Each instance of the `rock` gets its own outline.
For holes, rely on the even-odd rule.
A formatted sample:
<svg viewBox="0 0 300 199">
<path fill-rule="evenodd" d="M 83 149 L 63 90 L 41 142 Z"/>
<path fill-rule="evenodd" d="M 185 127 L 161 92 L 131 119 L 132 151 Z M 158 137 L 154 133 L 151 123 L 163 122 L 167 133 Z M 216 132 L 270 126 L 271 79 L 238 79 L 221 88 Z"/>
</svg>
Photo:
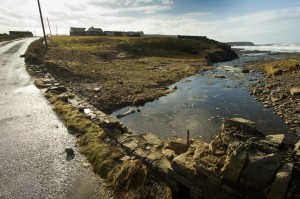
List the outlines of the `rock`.
<svg viewBox="0 0 300 199">
<path fill-rule="evenodd" d="M 85 168 L 89 168 L 90 166 L 90 164 L 85 162 L 81 165 Z"/>
<path fill-rule="evenodd" d="M 73 99 L 68 99 L 68 101 L 72 106 L 76 108 L 77 106 L 78 108 L 79 102 L 77 100 Z"/>
<path fill-rule="evenodd" d="M 186 154 L 182 154 L 174 158 L 171 164 L 172 168 L 178 173 L 179 173 L 184 176 L 192 176 L 196 174 L 195 162 L 190 160 L 188 156 Z"/>
<path fill-rule="evenodd" d="M 93 91 L 98 93 L 99 91 L 100 93 L 100 88 L 97 87 L 93 89 Z"/>
<path fill-rule="evenodd" d="M 162 141 L 162 140 L 158 138 L 158 137 L 151 133 L 147 133 L 149 134 L 146 134 L 142 136 L 148 144 L 155 146 L 161 146 L 163 142 Z"/>
<path fill-rule="evenodd" d="M 220 134 L 220 138 L 222 142 L 225 146 L 227 146 L 231 143 L 235 141 L 239 141 L 246 140 L 250 137 L 258 136 L 258 135 L 255 129 L 256 125 L 254 122 L 241 118 L 235 118 L 231 119 L 227 119 L 223 124 L 221 128 Z"/>
<path fill-rule="evenodd" d="M 47 88 L 47 86 L 44 81 L 40 79 L 36 79 L 34 82 L 34 85 L 38 88 L 40 89 Z"/>
<path fill-rule="evenodd" d="M 235 122 L 237 122 L 247 126 L 253 129 L 256 129 L 256 125 L 255 122 L 253 122 L 249 120 L 241 118 L 232 118 L 231 120 Z"/>
<path fill-rule="evenodd" d="M 248 73 L 251 72 L 247 69 L 244 69 L 240 72 L 244 73 Z"/>
<path fill-rule="evenodd" d="M 133 103 L 135 106 L 143 106 L 145 104 L 145 100 L 142 98 L 136 98 Z"/>
<path fill-rule="evenodd" d="M 67 156 L 73 156 L 74 154 L 74 150 L 71 148 L 66 148 L 65 151 L 67 154 Z"/>
<path fill-rule="evenodd" d="M 285 135 L 283 134 L 278 134 L 276 135 L 268 135 L 266 136 L 266 140 L 270 141 L 279 145 L 281 145 L 283 142 L 285 138 Z"/>
<path fill-rule="evenodd" d="M 92 112 L 92 110 L 90 109 L 84 109 L 84 113 L 87 114 L 93 113 Z"/>
<path fill-rule="evenodd" d="M 128 115 L 136 112 L 134 109 L 131 109 L 126 112 L 121 114 L 117 114 L 117 116 L 116 116 L 118 119 L 124 117 Z"/>
<path fill-rule="evenodd" d="M 300 138 L 297 143 L 295 145 L 294 150 L 294 154 L 299 157 L 300 157 Z"/>
<path fill-rule="evenodd" d="M 278 76 L 283 74 L 283 70 L 279 69 L 280 70 L 274 70 L 276 71 L 272 74 L 275 76 Z"/>
<path fill-rule="evenodd" d="M 241 183 L 245 185 L 253 188 L 257 190 L 264 190 L 271 182 L 276 172 L 280 166 L 281 165 L 282 157 L 279 155 L 275 154 L 271 154 L 264 157 L 253 157 L 242 172 L 240 180 Z"/>
<path fill-rule="evenodd" d="M 271 101 L 274 102 L 274 103 L 279 101 L 282 100 L 282 97 L 275 97 L 271 96 Z"/>
<path fill-rule="evenodd" d="M 109 138 L 105 138 L 103 141 L 106 143 L 110 143 L 111 141 L 111 139 Z"/>
<path fill-rule="evenodd" d="M 187 145 L 182 139 L 176 137 L 172 137 L 167 140 L 167 143 L 165 147 L 166 149 L 170 149 L 174 151 L 177 155 L 184 153 L 188 150 L 189 147 Z"/>
<path fill-rule="evenodd" d="M 48 88 L 48 90 L 46 92 L 52 91 L 58 93 L 63 93 L 67 91 L 67 89 L 65 87 L 61 86 L 55 87 L 57 86 L 55 86 Z"/>
<path fill-rule="evenodd" d="M 293 95 L 291 96 L 300 95 L 300 87 L 295 87 L 290 89 L 290 94 Z"/>
<path fill-rule="evenodd" d="M 213 77 L 219 78 L 224 79 L 222 78 L 227 78 L 223 75 L 214 75 Z"/>
<path fill-rule="evenodd" d="M 244 169 L 247 157 L 247 153 L 245 149 L 246 148 L 242 146 L 238 148 L 231 153 L 227 155 L 224 165 L 224 166 L 221 171 L 224 178 L 229 180 L 233 182 L 236 182 L 239 178 L 241 171 Z"/>
<path fill-rule="evenodd" d="M 279 171 L 277 172 L 275 181 L 272 184 L 269 192 L 268 193 L 268 199 L 284 199 L 287 191 L 292 174 L 293 168 L 293 164 L 291 163 L 285 163 Z"/>
<path fill-rule="evenodd" d="M 174 158 L 175 156 L 176 158 L 176 155 L 174 151 L 170 149 L 164 149 L 163 151 L 162 149 L 162 154 L 169 160 L 173 160 Z"/>
</svg>

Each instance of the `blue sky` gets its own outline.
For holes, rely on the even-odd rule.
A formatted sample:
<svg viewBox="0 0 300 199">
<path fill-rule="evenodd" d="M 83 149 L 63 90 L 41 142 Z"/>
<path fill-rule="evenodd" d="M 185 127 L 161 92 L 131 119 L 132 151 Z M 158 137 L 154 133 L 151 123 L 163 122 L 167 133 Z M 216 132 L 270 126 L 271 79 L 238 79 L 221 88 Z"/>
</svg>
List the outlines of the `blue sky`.
<svg viewBox="0 0 300 199">
<path fill-rule="evenodd" d="M 103 28 L 103 30 L 142 31 L 147 34 L 166 34 L 205 35 L 213 39 L 225 42 L 228 41 L 252 41 L 258 44 L 265 43 L 300 43 L 300 4 L 300 0 L 50 0 L 40 0 L 45 19 L 49 17 L 52 33 L 55 33 L 57 28 L 59 34 L 68 34 L 69 27 L 83 27 L 87 28 L 91 26 Z M 11 1 L 0 0 L 0 33 L 6 33 L 10 30 L 27 30 L 35 32 L 39 35 L 42 33 L 38 11 L 37 2 L 34 0 L 9 0 Z M 46 32 L 50 33 L 47 26 Z"/>
</svg>

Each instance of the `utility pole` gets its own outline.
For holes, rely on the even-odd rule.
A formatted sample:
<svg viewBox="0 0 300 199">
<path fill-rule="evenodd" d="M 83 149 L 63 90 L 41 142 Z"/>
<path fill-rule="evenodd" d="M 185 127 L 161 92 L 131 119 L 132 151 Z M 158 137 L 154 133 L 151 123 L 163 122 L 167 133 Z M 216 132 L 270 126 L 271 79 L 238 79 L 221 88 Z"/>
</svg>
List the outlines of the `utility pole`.
<svg viewBox="0 0 300 199">
<path fill-rule="evenodd" d="M 52 35 L 50 25 L 48 18 L 47 16 L 48 25 L 50 34 L 51 37 Z"/>
<path fill-rule="evenodd" d="M 58 36 L 57 27 L 56 25 L 56 36 Z"/>
<path fill-rule="evenodd" d="M 37 0 L 39 9 L 40 16 L 43 30 L 44 37 L 46 48 L 48 48 L 48 45 L 46 37 L 44 25 L 43 20 L 41 9 L 39 0 Z"/>
</svg>

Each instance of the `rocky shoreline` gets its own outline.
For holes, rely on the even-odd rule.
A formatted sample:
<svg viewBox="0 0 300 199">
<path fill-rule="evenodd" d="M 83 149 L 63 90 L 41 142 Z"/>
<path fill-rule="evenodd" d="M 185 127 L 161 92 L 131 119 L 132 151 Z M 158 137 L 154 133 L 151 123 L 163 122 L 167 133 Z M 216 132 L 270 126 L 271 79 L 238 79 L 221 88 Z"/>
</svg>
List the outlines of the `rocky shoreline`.
<svg viewBox="0 0 300 199">
<path fill-rule="evenodd" d="M 265 74 L 265 77 L 254 84 L 250 86 L 250 92 L 255 96 L 257 100 L 264 104 L 264 108 L 273 108 L 274 112 L 281 117 L 290 128 L 293 133 L 300 135 L 300 97 L 299 99 L 300 91 L 300 59 L 296 58 L 291 61 L 289 57 L 285 59 L 276 61 L 271 61 L 263 63 L 252 63 L 245 66 L 251 70 L 259 70 Z"/>
</svg>

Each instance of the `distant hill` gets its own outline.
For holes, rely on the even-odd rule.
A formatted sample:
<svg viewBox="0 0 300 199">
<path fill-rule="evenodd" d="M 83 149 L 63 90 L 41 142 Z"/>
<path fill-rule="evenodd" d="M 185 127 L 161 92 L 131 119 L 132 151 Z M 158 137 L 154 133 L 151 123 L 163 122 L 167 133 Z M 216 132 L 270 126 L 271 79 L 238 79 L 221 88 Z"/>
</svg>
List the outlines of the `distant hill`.
<svg viewBox="0 0 300 199">
<path fill-rule="evenodd" d="M 255 46 L 255 44 L 251 42 L 226 42 L 228 45 L 233 46 Z"/>
</svg>

